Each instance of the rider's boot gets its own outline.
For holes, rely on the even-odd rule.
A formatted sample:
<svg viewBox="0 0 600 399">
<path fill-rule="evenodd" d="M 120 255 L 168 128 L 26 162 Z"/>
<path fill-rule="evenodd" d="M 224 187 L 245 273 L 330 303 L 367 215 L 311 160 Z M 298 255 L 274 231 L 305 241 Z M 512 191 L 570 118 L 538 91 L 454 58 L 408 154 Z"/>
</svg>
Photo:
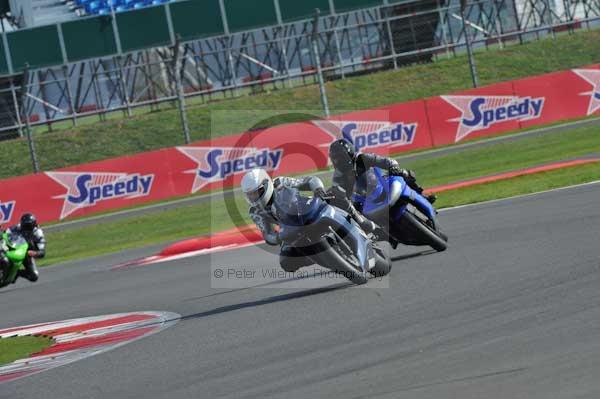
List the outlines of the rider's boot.
<svg viewBox="0 0 600 399">
<path fill-rule="evenodd" d="M 429 194 L 424 196 L 430 203 L 431 204 L 433 205 L 437 199 L 437 196 L 434 194 Z"/>
<path fill-rule="evenodd" d="M 25 270 L 21 270 L 18 272 L 18 276 L 26 279 L 32 282 L 36 282 L 39 277 L 39 273 L 35 264 L 35 260 L 28 256 L 24 261 Z"/>
<path fill-rule="evenodd" d="M 301 268 L 312 265 L 314 262 L 309 258 L 305 256 L 301 253 L 295 248 L 288 245 L 282 245 L 279 258 L 281 268 L 285 271 L 291 273 L 295 272 Z"/>
<path fill-rule="evenodd" d="M 408 186 L 415 191 L 420 194 L 428 200 L 429 203 L 433 205 L 437 199 L 437 196 L 434 194 L 423 194 L 424 189 L 415 182 L 417 181 L 408 181 Z"/>
<path fill-rule="evenodd" d="M 426 198 L 430 204 L 434 204 L 438 197 L 434 194 L 426 194 L 428 195 L 423 194 L 424 190 L 416 181 L 416 176 L 414 172 L 409 170 L 404 170 L 403 176 L 408 186 L 412 189 Z"/>
</svg>

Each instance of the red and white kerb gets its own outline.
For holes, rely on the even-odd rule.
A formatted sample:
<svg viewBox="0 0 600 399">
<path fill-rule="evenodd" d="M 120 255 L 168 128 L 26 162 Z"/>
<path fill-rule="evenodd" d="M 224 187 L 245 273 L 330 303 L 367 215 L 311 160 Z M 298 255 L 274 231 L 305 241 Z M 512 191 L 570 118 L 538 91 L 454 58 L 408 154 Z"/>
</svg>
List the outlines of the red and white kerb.
<svg viewBox="0 0 600 399">
<path fill-rule="evenodd" d="M 0 367 L 0 384 L 44 371 L 111 350 L 137 340 L 159 332 L 177 323 L 180 319 L 180 315 L 174 313 L 150 311 L 146 312 L 135 312 L 74 319 L 63 321 L 37 324 L 0 330 L 0 338 L 4 338 L 24 336 L 50 336 L 54 342 L 51 346 L 28 357 Z"/>
</svg>

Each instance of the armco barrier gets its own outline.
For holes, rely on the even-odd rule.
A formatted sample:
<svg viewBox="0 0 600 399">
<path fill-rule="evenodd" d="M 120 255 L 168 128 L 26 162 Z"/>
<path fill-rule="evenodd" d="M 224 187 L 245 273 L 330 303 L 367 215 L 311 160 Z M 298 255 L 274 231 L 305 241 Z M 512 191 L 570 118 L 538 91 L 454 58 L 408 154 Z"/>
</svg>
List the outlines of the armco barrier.
<svg viewBox="0 0 600 399">
<path fill-rule="evenodd" d="M 0 223 L 14 223 L 23 211 L 34 211 L 42 222 L 57 221 L 65 218 L 86 215 L 238 184 L 244 171 L 259 166 L 267 168 L 275 175 L 304 172 L 327 166 L 327 147 L 334 139 L 342 136 L 351 137 L 361 150 L 385 154 L 452 144 L 463 140 L 493 135 L 520 128 L 600 113 L 600 64 L 588 67 L 503 83 L 448 95 L 334 116 L 330 120 L 298 123 L 195 143 L 190 146 L 171 148 L 71 167 L 36 175 L 25 176 L 0 181 Z"/>
</svg>

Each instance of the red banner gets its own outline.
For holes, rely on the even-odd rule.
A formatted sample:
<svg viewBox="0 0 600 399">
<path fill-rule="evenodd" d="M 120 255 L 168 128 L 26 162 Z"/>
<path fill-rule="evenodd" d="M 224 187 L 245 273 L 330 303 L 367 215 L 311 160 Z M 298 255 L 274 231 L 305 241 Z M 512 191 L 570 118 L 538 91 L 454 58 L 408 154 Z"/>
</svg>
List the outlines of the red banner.
<svg viewBox="0 0 600 399">
<path fill-rule="evenodd" d="M 24 176 L 0 181 L 0 223 L 14 223 L 22 212 L 34 212 L 42 222 L 54 221 L 106 211 L 236 185 L 246 171 L 255 167 L 264 167 L 275 175 L 296 174 L 328 166 L 327 150 L 330 143 L 341 136 L 351 139 L 361 151 L 389 154 L 428 148 L 515 130 L 520 128 L 600 113 L 600 65 L 588 67 L 493 85 L 448 95 L 334 116 L 329 119 L 285 125 L 162 150 L 81 165 L 35 175 Z"/>
<path fill-rule="evenodd" d="M 533 109 L 532 103 L 515 96 L 512 83 L 508 82 L 478 89 L 470 90 L 450 95 L 427 99 L 427 109 L 430 116 L 430 130 L 433 134 L 433 146 L 448 145 L 461 141 L 518 129 L 520 119 L 525 114 Z"/>
</svg>

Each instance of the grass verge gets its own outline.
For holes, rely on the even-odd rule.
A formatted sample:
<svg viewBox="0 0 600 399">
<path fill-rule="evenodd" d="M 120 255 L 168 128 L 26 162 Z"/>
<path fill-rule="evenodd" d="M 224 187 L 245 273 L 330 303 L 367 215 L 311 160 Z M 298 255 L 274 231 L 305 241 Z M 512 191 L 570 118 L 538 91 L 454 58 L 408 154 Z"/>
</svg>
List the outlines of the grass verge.
<svg viewBox="0 0 600 399">
<path fill-rule="evenodd" d="M 43 171 L 82 163 L 182 144 L 184 136 L 181 132 L 179 115 L 177 109 L 164 109 L 157 112 L 138 115 L 125 119 L 110 119 L 105 122 L 90 123 L 74 128 L 35 134 L 39 160 Z M 368 108 L 442 94 L 470 87 L 471 81 L 466 57 L 458 56 L 451 59 L 443 59 L 432 63 L 334 81 L 327 83 L 327 90 L 331 109 L 336 112 Z M 600 62 L 600 55 L 597 45 L 600 40 L 600 31 L 589 31 L 509 47 L 487 51 L 477 52 L 476 57 L 480 83 L 483 85 Z M 256 117 L 255 111 L 321 110 L 318 88 L 315 84 L 298 88 L 277 90 L 261 94 L 202 104 L 189 105 L 188 116 L 193 141 L 241 132 L 253 125 Z M 0 148 L 0 178 L 32 173 L 26 140 L 19 139 L 4 143 Z M 228 111 L 227 123 L 220 123 L 221 128 L 211 129 L 211 114 L 216 111 Z M 297 121 L 304 117 L 296 115 L 286 115 L 269 119 L 268 125 Z"/>
<path fill-rule="evenodd" d="M 26 336 L 28 337 L 22 337 L 0 338 L 0 366 L 13 362 L 13 361 L 25 358 L 34 353 L 36 353 L 50 346 L 53 342 L 50 338 L 44 337 Z"/>
<path fill-rule="evenodd" d="M 453 190 L 446 192 L 440 197 L 439 204 L 436 203 L 440 209 L 456 206 L 475 203 L 533 193 L 600 180 L 600 164 L 596 163 L 567 168 L 558 170 L 517 177 L 511 179 Z"/>
<path fill-rule="evenodd" d="M 126 217 L 117 221 L 98 223 L 92 226 L 48 233 L 49 256 L 40 262 L 41 266 L 77 259 L 116 252 L 126 249 L 206 234 L 210 232 L 250 223 L 247 213 L 247 207 L 243 199 L 231 191 L 203 203 L 185 206 L 147 215 Z M 486 175 L 535 166 L 541 163 L 570 159 L 593 153 L 600 153 L 600 136 L 596 126 L 578 128 L 562 134 L 525 138 L 515 142 L 499 143 L 487 147 L 466 149 L 460 152 L 434 158 L 407 163 L 402 166 L 416 170 L 422 185 L 429 187 Z M 441 208 L 522 194 L 600 179 L 600 165 L 594 164 L 529 176 L 441 193 L 437 206 Z"/>
</svg>

